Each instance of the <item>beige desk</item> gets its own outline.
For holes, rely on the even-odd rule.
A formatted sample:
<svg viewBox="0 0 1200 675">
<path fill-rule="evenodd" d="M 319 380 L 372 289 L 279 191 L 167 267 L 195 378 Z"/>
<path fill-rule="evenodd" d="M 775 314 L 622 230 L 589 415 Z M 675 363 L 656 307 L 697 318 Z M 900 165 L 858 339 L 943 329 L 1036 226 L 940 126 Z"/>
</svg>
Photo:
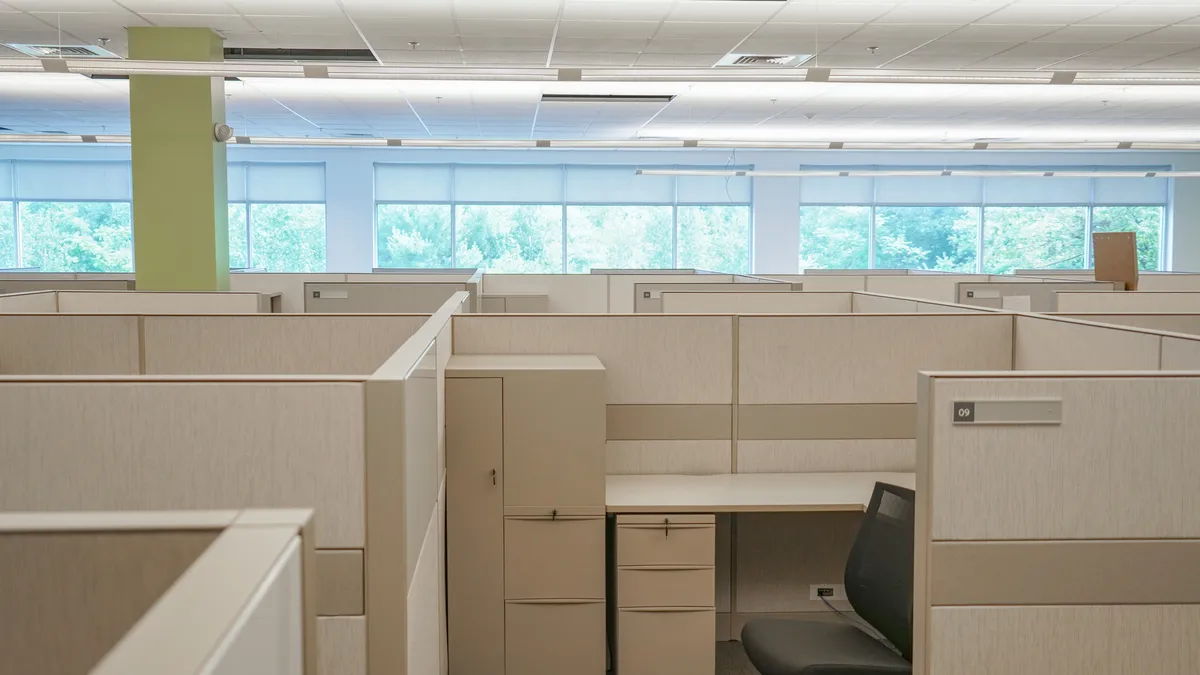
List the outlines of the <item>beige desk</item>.
<svg viewBox="0 0 1200 675">
<path fill-rule="evenodd" d="M 606 484 L 606 510 L 610 513 L 701 513 L 865 511 L 876 482 L 880 481 L 911 488 L 915 486 L 915 473 L 798 473 L 794 474 L 727 474 L 707 476 L 675 475 L 609 475 Z"/>
</svg>

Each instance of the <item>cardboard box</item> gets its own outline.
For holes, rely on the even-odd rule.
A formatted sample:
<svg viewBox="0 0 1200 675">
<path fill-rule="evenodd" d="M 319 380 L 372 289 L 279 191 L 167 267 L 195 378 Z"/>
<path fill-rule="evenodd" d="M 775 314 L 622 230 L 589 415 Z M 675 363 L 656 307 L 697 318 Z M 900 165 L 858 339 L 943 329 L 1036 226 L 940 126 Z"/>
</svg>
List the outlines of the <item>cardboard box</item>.
<svg viewBox="0 0 1200 675">
<path fill-rule="evenodd" d="M 1112 233 L 1093 233 L 1093 248 L 1095 263 L 1095 281 L 1110 281 L 1124 284 L 1124 290 L 1138 290 L 1138 263 L 1136 233 L 1130 232 L 1116 232 Z"/>
</svg>

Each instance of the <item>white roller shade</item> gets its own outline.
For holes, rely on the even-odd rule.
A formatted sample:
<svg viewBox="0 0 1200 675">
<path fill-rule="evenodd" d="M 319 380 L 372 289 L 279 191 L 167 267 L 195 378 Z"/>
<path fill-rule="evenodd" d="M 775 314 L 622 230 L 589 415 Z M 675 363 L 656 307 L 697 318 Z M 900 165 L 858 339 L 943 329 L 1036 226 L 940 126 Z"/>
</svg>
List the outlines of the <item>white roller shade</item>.
<svg viewBox="0 0 1200 675">
<path fill-rule="evenodd" d="M 247 197 L 250 202 L 308 203 L 323 203 L 325 199 L 325 164 L 249 163 L 246 165 L 247 177 Z"/>
<path fill-rule="evenodd" d="M 0 161 L 0 200 L 11 200 L 13 197 L 13 183 L 12 179 L 13 171 L 13 166 L 11 161 Z"/>
<path fill-rule="evenodd" d="M 23 201 L 132 201 L 131 162 L 53 161 L 17 161 L 12 165 L 16 175 L 16 199 Z"/>
<path fill-rule="evenodd" d="M 744 176 L 723 177 L 715 176 L 679 176 L 678 181 L 678 201 L 682 204 L 749 204 L 752 199 L 752 179 Z"/>
<path fill-rule="evenodd" d="M 246 165 L 243 163 L 231 163 L 227 164 L 228 191 L 227 200 L 230 202 L 242 202 L 246 201 Z"/>
<path fill-rule="evenodd" d="M 675 176 L 637 175 L 635 167 L 579 166 L 566 167 L 566 201 L 573 204 L 673 204 L 675 192 Z"/>
<path fill-rule="evenodd" d="M 1168 179 L 1162 178 L 1100 178 L 1095 180 L 1095 203 L 1105 205 L 1140 204 L 1144 205 L 1165 204 L 1168 199 Z"/>
<path fill-rule="evenodd" d="M 453 181 L 453 170 L 451 165 L 385 164 L 375 164 L 375 197 L 376 201 L 415 202 L 436 202 L 443 203 L 451 201 Z"/>
<path fill-rule="evenodd" d="M 876 178 L 876 199 L 878 204 L 919 205 L 978 205 L 982 198 L 982 179 L 973 177 L 941 177 L 937 176 L 921 177 L 897 176 L 885 176 Z"/>
<path fill-rule="evenodd" d="M 1024 177 L 990 177 L 985 179 L 986 192 L 985 197 L 987 204 L 1000 205 L 1050 205 L 1089 204 L 1091 192 L 1090 179 L 1084 178 Z"/>
<path fill-rule="evenodd" d="M 457 165 L 455 169 L 455 198 L 457 202 L 553 204 L 563 203 L 563 166 L 522 165 Z"/>
<path fill-rule="evenodd" d="M 873 179 L 869 177 L 802 177 L 801 181 L 800 202 L 805 204 L 868 205 L 873 204 L 874 196 Z"/>
</svg>

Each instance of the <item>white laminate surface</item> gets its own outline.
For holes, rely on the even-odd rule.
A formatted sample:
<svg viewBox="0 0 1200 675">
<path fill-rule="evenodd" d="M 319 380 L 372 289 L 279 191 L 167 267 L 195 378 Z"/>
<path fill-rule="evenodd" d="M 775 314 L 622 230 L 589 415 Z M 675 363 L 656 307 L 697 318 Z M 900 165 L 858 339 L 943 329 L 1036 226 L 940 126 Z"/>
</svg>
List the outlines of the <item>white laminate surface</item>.
<svg viewBox="0 0 1200 675">
<path fill-rule="evenodd" d="M 606 506 L 609 513 L 661 513 L 779 512 L 864 511 L 877 481 L 913 488 L 915 484 L 915 475 L 911 473 L 887 473 L 857 472 L 847 473 L 729 474 L 704 476 L 682 475 L 608 475 L 606 486 Z"/>
</svg>

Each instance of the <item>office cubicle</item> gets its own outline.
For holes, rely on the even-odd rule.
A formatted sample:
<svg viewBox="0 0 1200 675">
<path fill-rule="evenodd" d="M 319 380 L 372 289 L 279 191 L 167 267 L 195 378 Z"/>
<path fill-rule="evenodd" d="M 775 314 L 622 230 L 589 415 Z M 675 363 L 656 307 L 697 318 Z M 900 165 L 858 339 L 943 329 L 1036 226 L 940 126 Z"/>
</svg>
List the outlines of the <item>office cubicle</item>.
<svg viewBox="0 0 1200 675">
<path fill-rule="evenodd" d="M 1140 328 L 1148 330 L 1200 335 L 1200 313 L 1138 312 L 1112 313 L 1098 312 L 1062 312 L 1058 313 L 1050 313 L 1049 316 Z"/>
<path fill-rule="evenodd" d="M 116 314 L 226 314 L 249 313 L 279 313 L 281 306 L 280 294 L 211 292 L 83 291 L 65 291 L 59 290 L 0 295 L 0 313 Z"/>
<path fill-rule="evenodd" d="M 735 283 L 707 283 L 673 282 L 669 283 L 647 282 L 636 282 L 634 286 L 634 313 L 662 313 L 661 295 L 665 292 L 684 293 L 695 291 L 700 292 L 726 291 L 744 293 L 787 293 L 804 290 L 801 283 L 788 283 L 778 282 L 758 284 Z"/>
<path fill-rule="evenodd" d="M 722 291 L 692 290 L 685 292 L 663 291 L 661 295 L 661 313 L 690 314 L 770 314 L 791 315 L 801 314 L 902 313 L 968 313 L 988 310 L 960 305 L 865 293 L 845 292 L 761 293 L 743 293 L 739 287 L 738 291 Z"/>
<path fill-rule="evenodd" d="M 1110 292 L 1124 290 L 1113 282 L 1077 281 L 1059 281 L 1043 280 L 1039 282 L 1020 282 L 1014 281 L 992 282 L 961 282 L 957 284 L 956 300 L 958 304 L 1016 311 L 1050 312 L 1059 311 L 1057 293 L 1061 291 L 1090 292 Z"/>
<path fill-rule="evenodd" d="M 468 286 L 464 283 L 401 283 L 379 282 L 345 282 L 323 283 L 305 282 L 304 287 L 304 312 L 322 314 L 345 313 L 392 313 L 433 313 L 456 293 L 466 291 Z"/>
<path fill-rule="evenodd" d="M 1192 292 L 1184 291 L 1145 291 L 1141 290 L 1118 293 L 1075 292 L 1069 289 L 1060 289 L 1057 294 L 1057 302 L 1056 311 L 1067 313 L 1092 312 L 1121 313 L 1138 312 L 1173 313 L 1193 313 L 1200 312 L 1200 290 Z"/>
<path fill-rule="evenodd" d="M 0 295 L 41 291 L 130 291 L 135 290 L 135 281 L 127 279 L 93 279 L 53 278 L 58 275 L 39 275 L 34 278 L 26 276 L 19 278 L 5 278 L 0 275 Z M 74 275 L 62 275 L 70 278 Z"/>
<path fill-rule="evenodd" d="M 278 675 L 316 675 L 315 583 L 309 510 L 25 513 L 0 513 L 0 643 L 0 673 L 123 675 L 134 673 L 192 673 Z"/>
<path fill-rule="evenodd" d="M 1042 372 L 1024 373 L 930 373 L 920 377 L 914 609 L 914 674 L 931 675 L 1052 673 L 1059 675 L 1144 672 L 1182 674 L 1196 672 L 1196 631 L 1200 624 L 1197 572 L 1200 556 L 1200 517 L 1193 478 L 1200 472 L 1198 427 L 1190 423 L 1200 391 L 1200 379 L 1195 372 Z"/>
</svg>

